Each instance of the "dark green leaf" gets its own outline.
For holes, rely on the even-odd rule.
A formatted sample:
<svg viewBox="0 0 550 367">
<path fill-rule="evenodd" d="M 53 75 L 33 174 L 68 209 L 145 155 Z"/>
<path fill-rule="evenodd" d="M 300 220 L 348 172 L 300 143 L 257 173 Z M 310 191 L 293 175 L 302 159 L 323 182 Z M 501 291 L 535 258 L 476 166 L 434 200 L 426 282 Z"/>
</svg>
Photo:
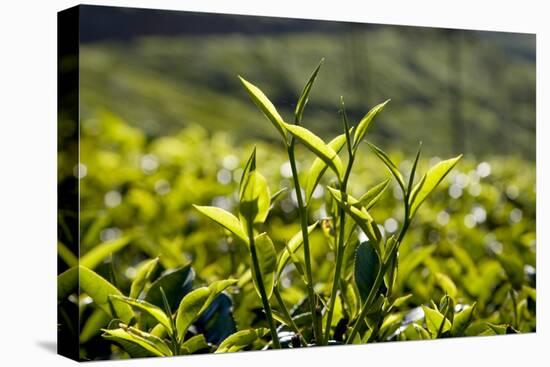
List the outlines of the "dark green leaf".
<svg viewBox="0 0 550 367">
<path fill-rule="evenodd" d="M 370 293 L 375 281 L 375 279 L 380 267 L 380 262 L 378 256 L 374 247 L 369 240 L 361 243 L 357 246 L 355 259 L 354 272 L 354 280 L 360 295 L 362 303 L 364 303 Z"/>
<path fill-rule="evenodd" d="M 166 295 L 170 307 L 173 311 L 177 308 L 181 300 L 187 293 L 191 291 L 193 285 L 193 281 L 195 277 L 195 273 L 189 264 L 185 266 L 162 274 L 155 282 L 153 282 L 146 295 L 144 300 L 162 309 L 164 308 L 164 304 L 161 289 L 162 288 Z"/>
</svg>

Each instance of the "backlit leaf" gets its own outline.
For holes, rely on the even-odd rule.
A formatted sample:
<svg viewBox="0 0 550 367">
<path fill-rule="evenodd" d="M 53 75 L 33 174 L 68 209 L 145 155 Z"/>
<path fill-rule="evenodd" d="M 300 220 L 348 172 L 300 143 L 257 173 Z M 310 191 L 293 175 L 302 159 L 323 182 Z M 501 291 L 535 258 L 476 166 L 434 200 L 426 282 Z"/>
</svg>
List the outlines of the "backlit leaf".
<svg viewBox="0 0 550 367">
<path fill-rule="evenodd" d="M 380 160 L 384 163 L 396 180 L 404 193 L 406 192 L 404 180 L 402 175 L 395 164 L 388 156 L 386 153 L 376 146 L 374 144 L 368 143 L 370 147 Z"/>
<path fill-rule="evenodd" d="M 162 339 L 134 328 L 124 326 L 118 329 L 103 329 L 104 332 L 103 337 L 109 340 L 117 341 L 121 340 L 135 344 L 136 344 L 150 352 L 155 356 L 171 356 L 172 352 L 166 343 Z"/>
<path fill-rule="evenodd" d="M 78 285 L 78 279 L 79 273 L 78 268 L 79 267 L 75 266 L 58 275 L 57 278 L 57 295 L 58 303 L 66 298 L 77 289 Z"/>
<path fill-rule="evenodd" d="M 311 75 L 300 96 L 295 109 L 295 120 L 297 124 L 301 124 L 304 109 L 308 101 L 308 98 L 314 82 L 321 67 L 323 63 L 324 59 L 323 57 L 318 65 Z"/>
<path fill-rule="evenodd" d="M 268 216 L 271 198 L 270 191 L 265 177 L 256 171 L 255 154 L 255 148 L 243 172 L 240 185 L 239 194 L 239 215 L 241 222 L 245 234 L 248 234 L 248 226 L 252 226 L 257 223 L 263 223 Z"/>
<path fill-rule="evenodd" d="M 308 203 L 318 183 L 328 167 L 327 163 L 321 158 L 316 158 L 309 169 L 308 174 L 306 178 L 306 190 L 305 199 Z M 346 143 L 346 138 L 345 134 L 341 134 L 329 142 L 327 145 L 337 153 L 339 153 Z"/>
<path fill-rule="evenodd" d="M 158 307 L 145 301 L 135 299 L 123 296 L 112 296 L 116 301 L 123 302 L 129 305 L 147 313 L 157 320 L 160 323 L 171 333 L 172 332 L 172 328 L 170 319 L 168 315 L 166 315 L 164 311 Z"/>
<path fill-rule="evenodd" d="M 366 134 L 370 126 L 374 120 L 377 115 L 382 111 L 385 106 L 390 100 L 389 99 L 384 102 L 373 107 L 362 119 L 357 126 L 353 141 L 353 147 L 355 151 Z"/>
<path fill-rule="evenodd" d="M 79 271 L 79 277 L 80 289 L 93 299 L 94 303 L 105 312 L 115 318 L 117 318 L 127 323 L 133 318 L 134 314 L 131 308 L 127 304 L 119 303 L 112 303 L 115 315 L 111 312 L 110 301 L 109 297 L 115 295 L 122 295 L 120 291 L 109 282 L 98 274 L 91 270 L 81 265 L 78 267 Z"/>
<path fill-rule="evenodd" d="M 200 350 L 201 350 L 209 348 L 208 342 L 206 340 L 203 334 L 199 334 L 192 337 L 185 341 L 181 346 L 181 351 L 185 354 L 192 354 Z"/>
<path fill-rule="evenodd" d="M 428 307 L 422 306 L 425 315 L 426 325 L 428 330 L 434 339 L 437 335 L 443 322 L 444 316 L 438 311 Z M 441 330 L 441 334 L 451 329 L 451 323 L 446 317 L 444 323 L 444 324 Z"/>
<path fill-rule="evenodd" d="M 410 206 L 410 212 L 409 217 L 412 218 L 421 204 L 423 203 L 430 194 L 450 171 L 458 162 L 462 158 L 462 154 L 457 157 L 437 163 L 436 165 L 429 169 L 425 175 L 412 190 L 409 204 Z"/>
<path fill-rule="evenodd" d="M 333 169 L 339 179 L 341 179 L 343 174 L 342 162 L 335 151 L 319 137 L 309 130 L 303 127 L 294 125 L 286 124 L 286 128 L 290 133 L 319 158 L 323 160 L 327 165 Z"/>
<path fill-rule="evenodd" d="M 264 287 L 268 300 L 271 296 L 273 291 L 273 287 L 275 279 L 275 273 L 277 266 L 277 259 L 275 249 L 273 243 L 266 233 L 262 233 L 255 238 L 255 244 L 256 254 Z M 252 278 L 258 295 L 261 295 L 253 267 L 252 268 Z"/>
<path fill-rule="evenodd" d="M 197 210 L 211 219 L 234 234 L 237 238 L 246 243 L 248 243 L 247 237 L 243 229 L 239 220 L 232 214 L 218 207 L 193 205 Z"/>
<path fill-rule="evenodd" d="M 382 182 L 374 186 L 358 199 L 360 205 L 364 207 L 369 210 L 376 204 L 383 194 L 388 186 L 390 179 L 387 179 Z"/>
<path fill-rule="evenodd" d="M 236 352 L 248 346 L 264 335 L 268 330 L 261 328 L 259 329 L 254 329 L 242 330 L 235 333 L 231 335 L 222 342 L 218 348 L 215 353 L 227 353 Z"/>
<path fill-rule="evenodd" d="M 287 139 L 285 129 L 285 124 L 282 118 L 279 114 L 275 107 L 271 102 L 260 89 L 251 83 L 247 81 L 243 78 L 239 76 L 239 78 L 242 84 L 252 100 L 256 105 L 272 123 L 277 129 L 282 136 L 286 143 Z"/>
</svg>

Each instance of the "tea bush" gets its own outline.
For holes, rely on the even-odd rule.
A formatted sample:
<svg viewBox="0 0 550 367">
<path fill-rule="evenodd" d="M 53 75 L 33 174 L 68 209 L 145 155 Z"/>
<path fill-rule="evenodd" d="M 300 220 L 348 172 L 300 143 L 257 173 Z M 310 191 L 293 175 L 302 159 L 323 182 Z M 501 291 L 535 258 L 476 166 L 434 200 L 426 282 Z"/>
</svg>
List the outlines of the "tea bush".
<svg viewBox="0 0 550 367">
<path fill-rule="evenodd" d="M 80 188 L 80 264 L 68 245 L 71 236 L 61 232 L 57 251 L 65 269 L 58 277 L 58 300 L 61 310 L 78 307 L 79 320 L 60 319 L 60 332 L 80 340 L 80 358 L 87 360 L 281 348 L 533 332 L 536 326 L 535 245 L 535 166 L 515 157 L 496 157 L 483 161 L 460 156 L 442 161 L 439 157 L 422 157 L 420 146 L 416 157 L 405 157 L 398 151 L 386 153 L 372 142 L 365 143 L 370 125 L 382 123 L 386 102 L 374 107 L 356 124 L 347 120 L 343 100 L 340 106 L 340 125 L 343 133 L 327 143 L 314 134 L 315 126 L 303 111 L 320 67 L 316 69 L 302 91 L 292 120 L 282 118 L 266 96 L 255 86 L 241 77 L 244 89 L 280 135 L 281 144 L 263 141 L 236 141 L 230 133 L 208 131 L 192 124 L 176 134 L 152 138 L 105 109 L 82 121 Z M 66 158 L 59 153 L 60 182 L 74 173 Z"/>
</svg>

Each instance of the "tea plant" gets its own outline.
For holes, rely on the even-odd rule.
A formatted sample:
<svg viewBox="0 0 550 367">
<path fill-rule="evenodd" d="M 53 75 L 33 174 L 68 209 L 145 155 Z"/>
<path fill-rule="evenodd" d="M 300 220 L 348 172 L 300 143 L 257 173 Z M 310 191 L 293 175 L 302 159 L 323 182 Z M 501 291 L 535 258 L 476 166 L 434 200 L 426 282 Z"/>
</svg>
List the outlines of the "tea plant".
<svg viewBox="0 0 550 367">
<path fill-rule="evenodd" d="M 338 292 L 345 292 L 347 286 L 341 275 L 342 262 L 346 248 L 352 240 L 352 232 L 358 227 L 367 238 L 357 246 L 355 262 L 355 285 L 359 294 L 359 306 L 356 313 L 350 315 L 349 331 L 345 331 L 347 343 L 361 341 L 359 331 L 363 328 L 366 316 L 376 310 L 375 301 L 379 300 L 383 303 L 381 320 L 393 304 L 391 294 L 396 275 L 398 249 L 418 208 L 459 160 L 461 156 L 441 162 L 431 168 L 415 185 L 414 181 L 420 148 L 416 157 L 407 184 L 395 164 L 381 149 L 370 143 L 372 150 L 385 165 L 398 183 L 403 193 L 404 220 L 399 235 L 383 238 L 376 221 L 370 214 L 367 208 L 375 205 L 387 181 L 357 199 L 347 193 L 347 185 L 358 148 L 376 117 L 389 101 L 376 106 L 359 122 L 352 136 L 342 99 L 341 111 L 344 133 L 328 144 L 309 130 L 301 126 L 303 114 L 312 87 L 322 64 L 318 65 L 304 88 L 297 103 L 293 124 L 286 123 L 269 100 L 260 89 L 241 77 L 241 82 L 254 102 L 280 133 L 288 154 L 299 212 L 304 256 L 305 282 L 314 338 L 308 342 L 318 345 L 327 345 L 332 335 L 331 326 Z M 270 328 L 274 348 L 279 348 L 280 344 L 273 320 L 269 299 L 273 285 L 273 273 L 276 269 L 274 247 L 266 232 L 256 236 L 254 224 L 261 225 L 268 215 L 270 200 L 265 178 L 256 172 L 255 152 L 253 153 L 244 171 L 239 192 L 239 220 L 230 213 L 214 207 L 196 207 L 203 213 L 227 229 L 249 247 L 255 285 L 261 297 Z M 338 207 L 333 213 L 331 231 L 338 232 L 334 237 L 336 263 L 328 305 L 322 306 L 322 297 L 315 293 L 311 266 L 307 210 L 307 201 L 327 168 L 332 170 L 337 180 L 335 187 L 327 187 L 333 203 Z M 307 188 L 304 198 L 296 167 L 295 152 L 296 141 L 302 144 L 317 157 L 309 171 Z M 345 144 L 348 158 L 345 168 L 338 154 Z M 375 337 L 378 330 L 370 327 L 370 336 Z M 295 255 L 296 249 L 287 248 L 288 255 Z M 322 327 L 323 313 L 326 309 L 326 325 Z M 279 302 L 279 306 L 288 315 L 284 302 Z M 346 227 L 347 216 L 352 222 Z M 255 241 L 263 244 L 256 248 Z M 257 258 L 265 258 L 263 263 Z M 297 260 L 297 268 L 302 264 Z M 386 281 L 382 290 L 384 277 Z"/>
<path fill-rule="evenodd" d="M 390 177 L 385 177 L 371 169 L 365 170 L 361 147 L 373 122 L 390 101 L 386 101 L 371 109 L 355 126 L 350 126 L 342 98 L 339 112 L 343 133 L 327 143 L 303 125 L 304 110 L 322 62 L 311 75 L 298 100 L 292 124 L 285 121 L 261 90 L 240 76 L 240 80 L 248 95 L 278 131 L 290 168 L 292 189 L 285 186 L 272 194 L 272 168 L 266 168 L 267 178 L 259 170 L 270 161 L 260 158 L 256 146 L 250 152 L 238 181 L 235 212 L 216 206 L 193 205 L 194 210 L 224 228 L 225 236 L 219 236 L 202 222 L 185 229 L 185 239 L 172 235 L 181 221 L 178 211 L 188 212 L 173 205 L 181 196 L 167 197 L 165 212 L 154 211 L 155 202 L 147 196 L 143 183 L 130 188 L 126 195 L 138 208 L 137 214 L 149 227 L 132 226 L 122 237 L 97 245 L 91 245 L 100 228 L 107 226 L 104 218 L 93 219 L 82 234 L 84 254 L 79 261 L 62 242 L 57 250 L 69 269 L 58 276 L 58 300 L 62 308 L 77 305 L 82 315 L 82 325 L 64 319 L 61 324 L 85 343 L 101 334 L 110 344 L 112 356 L 123 357 L 167 356 L 211 352 L 230 352 L 252 349 L 305 347 L 309 346 L 497 334 L 533 330 L 536 295 L 534 283 L 522 261 L 496 251 L 488 261 L 475 264 L 465 250 L 455 246 L 450 259 L 433 257 L 435 245 L 418 238 L 419 230 L 412 230 L 415 219 L 428 228 L 438 212 L 431 209 L 420 216 L 420 209 L 461 159 L 462 155 L 432 164 L 422 176 L 418 173 L 422 165 L 421 146 L 405 175 L 391 156 L 370 142 L 365 142 L 368 149 L 388 170 Z M 297 225 L 281 222 L 278 201 L 290 200 L 296 205 Z M 402 214 L 401 225 L 394 231 L 385 231 L 381 225 L 390 214 L 379 207 L 398 207 Z M 119 142 L 132 158 L 141 141 L 133 131 L 116 126 L 115 139 L 121 139 L 123 131 L 134 140 Z M 191 182 L 175 188 L 192 197 L 197 180 L 207 170 L 208 159 L 199 162 Z M 301 177 L 299 166 L 307 160 L 296 157 L 303 147 L 309 154 L 311 164 Z M 178 144 L 173 139 L 162 149 L 171 157 L 179 157 Z M 431 274 L 427 281 L 415 278 L 419 264 L 425 264 Z M 405 239 L 411 236 L 421 245 L 415 249 L 405 248 L 406 257 L 401 256 Z M 109 186 L 100 181 L 114 178 L 98 176 L 87 188 Z M 400 192 L 393 200 L 384 194 L 393 186 Z M 118 220 L 123 223 L 131 212 L 124 206 Z M 213 242 L 228 248 L 223 254 L 209 245 Z M 320 206 L 325 215 L 312 221 L 312 211 L 318 211 Z M 190 248 L 195 252 L 190 262 L 183 254 Z M 312 254 L 325 250 L 327 254 L 321 261 Z M 132 263 L 130 276 L 120 268 L 128 264 Z M 233 191 L 210 190 L 229 197 Z M 326 193 L 319 204 L 319 191 Z M 200 140 L 187 136 L 185 142 Z M 133 177 L 129 168 L 124 174 Z"/>
</svg>

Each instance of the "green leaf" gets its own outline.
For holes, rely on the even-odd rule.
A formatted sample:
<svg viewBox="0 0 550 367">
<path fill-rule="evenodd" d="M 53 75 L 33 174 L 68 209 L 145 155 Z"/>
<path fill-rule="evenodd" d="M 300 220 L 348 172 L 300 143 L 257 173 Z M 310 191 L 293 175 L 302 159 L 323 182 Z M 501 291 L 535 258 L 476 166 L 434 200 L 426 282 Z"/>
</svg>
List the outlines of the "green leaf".
<svg viewBox="0 0 550 367">
<path fill-rule="evenodd" d="M 373 107 L 363 118 L 358 125 L 354 136 L 353 149 L 356 150 L 358 146 L 364 137 L 368 130 L 371 124 L 374 120 L 378 113 L 382 111 L 387 103 L 391 100 L 389 99 L 384 102 Z"/>
<path fill-rule="evenodd" d="M 78 280 L 79 274 L 77 265 L 58 275 L 57 278 L 57 295 L 58 303 L 66 298 L 77 289 L 78 285 Z"/>
<path fill-rule="evenodd" d="M 324 58 L 322 58 L 318 65 L 311 75 L 300 96 L 295 109 L 295 120 L 297 124 L 301 124 L 304 109 L 308 101 L 308 98 L 314 82 L 321 67 L 324 61 Z"/>
<path fill-rule="evenodd" d="M 310 202 L 309 201 L 318 183 L 328 167 L 324 160 L 320 158 L 316 158 L 309 169 L 308 174 L 306 178 L 306 192 L 305 196 L 306 202 Z M 346 143 L 346 134 L 341 134 L 329 142 L 328 146 L 336 152 L 339 153 Z"/>
<path fill-rule="evenodd" d="M 457 336 L 463 336 L 465 331 L 472 321 L 473 319 L 473 314 L 475 310 L 476 304 L 476 303 L 467 306 L 454 316 L 453 322 L 451 330 L 451 335 L 456 337 Z"/>
<path fill-rule="evenodd" d="M 266 233 L 262 233 L 255 238 L 255 245 L 256 253 L 263 283 L 267 298 L 269 299 L 272 295 L 275 278 L 275 273 L 277 266 L 277 257 L 273 243 Z M 254 285 L 259 296 L 261 296 L 254 269 L 252 266 L 252 272 Z"/>
<path fill-rule="evenodd" d="M 392 307 L 397 307 L 397 308 L 405 304 L 413 295 L 412 294 L 409 294 L 402 296 L 395 299 L 392 303 Z"/>
<path fill-rule="evenodd" d="M 415 159 L 411 168 L 407 190 L 407 193 L 410 195 L 412 191 L 413 186 L 417 167 L 420 155 L 421 154 L 422 142 L 419 142 L 419 145 Z"/>
<path fill-rule="evenodd" d="M 288 190 L 286 187 L 279 190 L 273 194 L 271 196 L 270 201 L 271 205 L 272 205 L 283 196 L 281 195 L 283 194 Z"/>
<path fill-rule="evenodd" d="M 248 243 L 247 237 L 241 225 L 241 222 L 232 214 L 228 212 L 223 209 L 217 207 L 193 205 L 197 210 L 214 221 L 234 234 L 237 238 L 246 243 Z"/>
<path fill-rule="evenodd" d="M 265 177 L 256 171 L 255 154 L 255 148 L 244 170 L 240 185 L 239 194 L 239 215 L 241 222 L 245 234 L 248 233 L 248 226 L 252 226 L 257 223 L 262 223 L 266 220 L 269 210 L 271 197 L 269 188 Z"/>
<path fill-rule="evenodd" d="M 105 312 L 113 317 L 121 320 L 125 323 L 127 323 L 135 316 L 129 305 L 119 303 L 117 304 L 110 303 L 109 296 L 122 295 L 120 291 L 105 279 L 93 271 L 81 265 L 78 267 L 79 273 L 80 289 L 93 299 L 94 303 Z M 114 311 L 117 315 L 113 315 L 110 304 L 112 304 Z"/>
<path fill-rule="evenodd" d="M 256 170 L 256 149 L 255 145 L 251 154 L 246 163 L 242 173 L 241 178 L 239 182 L 239 197 L 240 199 L 243 195 L 243 191 L 250 173 Z"/>
<path fill-rule="evenodd" d="M 413 270 L 431 256 L 431 255 L 435 250 L 437 245 L 433 244 L 426 246 L 419 248 L 421 249 L 414 250 L 409 253 L 404 257 L 400 259 L 399 264 L 400 269 L 397 275 L 397 284 L 402 287 L 404 286 L 404 283 Z"/>
<path fill-rule="evenodd" d="M 415 323 L 413 323 L 413 326 L 414 328 L 417 332 L 420 340 L 430 340 L 431 338 L 431 337 L 428 331 L 421 326 Z"/>
<path fill-rule="evenodd" d="M 78 258 L 73 254 L 69 248 L 59 241 L 57 243 L 57 252 L 58 254 L 69 267 L 72 267 L 78 265 Z"/>
<path fill-rule="evenodd" d="M 381 161 L 384 163 L 396 180 L 401 188 L 404 194 L 406 193 L 406 190 L 403 177 L 399 171 L 396 165 L 391 160 L 386 153 L 372 143 L 368 143 L 369 146 Z"/>
<path fill-rule="evenodd" d="M 409 218 L 412 218 L 420 206 L 448 173 L 458 162 L 462 158 L 462 154 L 457 157 L 440 162 L 428 170 L 428 171 L 416 186 L 414 187 L 409 200 L 410 211 Z"/>
<path fill-rule="evenodd" d="M 373 187 L 358 199 L 360 205 L 364 207 L 369 210 L 376 204 L 383 194 L 388 186 L 390 179 L 387 179 Z"/>
<path fill-rule="evenodd" d="M 138 298 L 145 286 L 147 282 L 150 278 L 157 267 L 159 260 L 158 256 L 157 258 L 151 260 L 147 260 L 140 264 L 137 269 L 135 277 L 131 284 L 129 298 Z"/>
<path fill-rule="evenodd" d="M 128 236 L 117 239 L 101 243 L 88 252 L 80 258 L 80 265 L 92 270 L 98 265 L 108 256 L 120 250 L 129 244 L 131 238 Z"/>
<path fill-rule="evenodd" d="M 152 335 L 134 328 L 121 325 L 121 328 L 117 329 L 103 329 L 103 337 L 109 340 L 118 341 L 125 341 L 142 347 L 155 356 L 171 356 L 172 352 L 166 343 L 161 339 Z"/>
<path fill-rule="evenodd" d="M 206 349 L 210 347 L 203 334 L 199 334 L 192 337 L 187 340 L 181 344 L 181 350 L 183 354 L 188 354 L 186 355 L 192 354 L 200 350 Z"/>
<path fill-rule="evenodd" d="M 192 290 L 195 273 L 189 264 L 182 267 L 165 272 L 156 280 L 152 284 L 145 296 L 144 300 L 162 309 L 164 308 L 164 303 L 161 288 L 165 294 L 170 307 L 173 311 L 176 309 L 184 296 Z"/>
<path fill-rule="evenodd" d="M 89 341 L 99 333 L 101 329 L 108 325 L 111 320 L 111 316 L 106 313 L 101 309 L 97 307 L 90 315 L 86 320 L 84 324 L 81 328 L 79 339 L 81 344 L 83 344 Z"/>
<path fill-rule="evenodd" d="M 432 336 L 434 339 L 438 333 L 438 332 L 443 321 L 444 317 L 439 311 L 423 306 L 422 306 L 425 316 L 426 321 L 426 325 L 428 330 Z M 445 333 L 447 331 L 451 329 L 451 323 L 446 317 L 444 323 L 441 333 Z"/>
<path fill-rule="evenodd" d="M 242 330 L 235 333 L 226 338 L 219 346 L 215 353 L 227 353 L 236 352 L 250 345 L 266 333 L 266 329 L 262 328 L 254 329 Z"/>
<path fill-rule="evenodd" d="M 504 270 L 509 281 L 513 288 L 520 291 L 524 282 L 524 274 L 522 262 L 517 258 L 513 256 L 505 254 L 497 254 L 497 258 L 499 262 Z"/>
<path fill-rule="evenodd" d="M 246 90 L 252 100 L 256 105 L 272 123 L 277 129 L 282 136 L 286 144 L 287 139 L 284 121 L 277 111 L 275 107 L 271 102 L 260 89 L 240 76 L 239 77 L 240 81 Z"/>
<path fill-rule="evenodd" d="M 296 253 L 303 243 L 302 231 L 300 230 L 289 240 L 286 247 L 282 252 L 278 260 L 277 267 L 277 278 L 279 278 L 284 268 L 290 259 L 289 249 L 292 253 Z M 318 221 L 309 226 L 307 230 L 309 235 L 317 227 Z"/>
<path fill-rule="evenodd" d="M 453 299 L 456 298 L 457 294 L 457 288 L 454 282 L 447 275 L 437 272 L 439 273 L 435 273 L 435 279 L 440 288 Z"/>
<path fill-rule="evenodd" d="M 188 329 L 192 324 L 210 305 L 214 300 L 217 295 L 231 285 L 236 283 L 238 280 L 231 279 L 217 281 L 206 287 L 197 288 L 186 295 L 182 300 L 178 308 L 176 315 L 176 325 L 178 340 L 182 341 Z"/>
<path fill-rule="evenodd" d="M 163 310 L 156 306 L 143 300 L 139 300 L 123 296 L 112 296 L 112 298 L 116 300 L 127 304 L 131 306 L 139 309 L 147 313 L 157 320 L 161 324 L 171 333 L 172 331 L 171 322 L 169 316 L 167 316 Z"/>
<path fill-rule="evenodd" d="M 380 267 L 380 261 L 375 249 L 375 248 L 369 240 L 361 243 L 357 246 L 354 267 L 354 280 L 358 290 L 362 303 L 365 302 L 374 284 L 376 276 Z"/>
<path fill-rule="evenodd" d="M 373 243 L 378 244 L 381 239 L 381 235 L 377 226 L 372 217 L 364 207 L 357 208 L 358 200 L 348 194 L 347 197 L 348 202 L 343 202 L 340 191 L 330 187 L 327 187 L 330 193 L 334 198 L 339 206 L 349 215 Z"/>
<path fill-rule="evenodd" d="M 343 173 L 342 163 L 336 152 L 320 138 L 312 132 L 307 129 L 300 126 L 285 124 L 287 130 L 307 148 L 328 165 L 336 174 L 339 180 L 341 180 Z"/>
</svg>

